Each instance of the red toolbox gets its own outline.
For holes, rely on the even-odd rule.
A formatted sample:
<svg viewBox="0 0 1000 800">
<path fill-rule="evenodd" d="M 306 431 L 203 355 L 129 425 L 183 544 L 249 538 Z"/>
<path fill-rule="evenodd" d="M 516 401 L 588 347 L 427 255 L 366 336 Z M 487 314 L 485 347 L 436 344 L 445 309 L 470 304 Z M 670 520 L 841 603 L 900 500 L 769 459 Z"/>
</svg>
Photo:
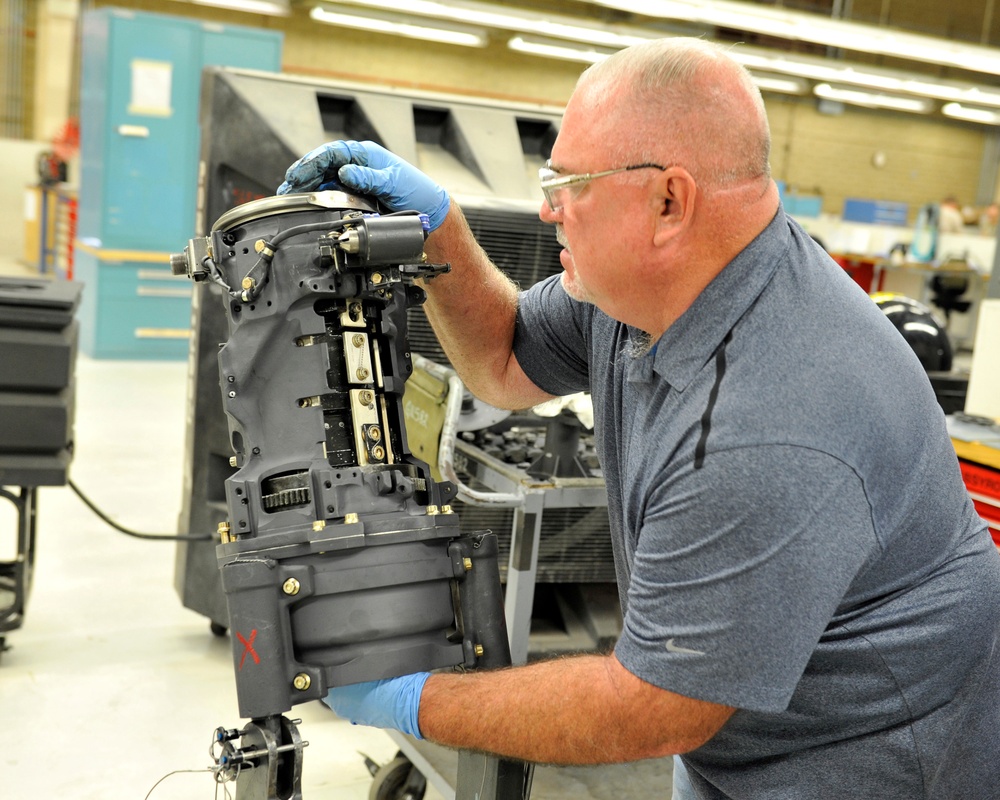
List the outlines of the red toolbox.
<svg viewBox="0 0 1000 800">
<path fill-rule="evenodd" d="M 1000 547 L 1000 470 L 961 458 L 959 462 L 964 481 L 978 513 L 986 521 L 989 526 L 994 542 Z"/>
</svg>

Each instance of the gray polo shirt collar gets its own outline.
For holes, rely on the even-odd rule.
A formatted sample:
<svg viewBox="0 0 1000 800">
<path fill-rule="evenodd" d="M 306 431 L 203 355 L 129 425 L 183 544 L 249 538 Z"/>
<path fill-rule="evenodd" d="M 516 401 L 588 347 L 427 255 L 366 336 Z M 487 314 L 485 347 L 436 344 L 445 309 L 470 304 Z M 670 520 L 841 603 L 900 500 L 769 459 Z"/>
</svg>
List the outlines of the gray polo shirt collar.
<svg viewBox="0 0 1000 800">
<path fill-rule="evenodd" d="M 675 389 L 682 391 L 713 355 L 727 334 L 756 300 L 774 275 L 777 266 L 789 248 L 791 236 L 783 209 L 779 206 L 776 215 L 767 227 L 719 273 L 681 317 L 660 337 L 654 350 L 645 358 L 634 360 L 629 371 L 629 381 L 649 382 L 654 370 Z"/>
</svg>

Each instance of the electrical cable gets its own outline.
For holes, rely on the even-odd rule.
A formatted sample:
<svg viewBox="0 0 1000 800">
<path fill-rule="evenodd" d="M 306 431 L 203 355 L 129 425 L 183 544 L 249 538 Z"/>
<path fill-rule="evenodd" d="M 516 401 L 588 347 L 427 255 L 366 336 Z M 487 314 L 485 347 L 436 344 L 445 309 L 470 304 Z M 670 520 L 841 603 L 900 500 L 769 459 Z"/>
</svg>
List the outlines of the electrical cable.
<svg viewBox="0 0 1000 800">
<path fill-rule="evenodd" d="M 88 498 L 72 480 L 68 478 L 68 484 L 71 489 L 90 510 L 103 521 L 116 530 L 126 535 L 139 539 L 165 541 L 209 541 L 215 538 L 210 533 L 199 534 L 155 534 L 138 532 L 125 527 L 116 522 L 96 506 L 93 501 Z"/>
</svg>

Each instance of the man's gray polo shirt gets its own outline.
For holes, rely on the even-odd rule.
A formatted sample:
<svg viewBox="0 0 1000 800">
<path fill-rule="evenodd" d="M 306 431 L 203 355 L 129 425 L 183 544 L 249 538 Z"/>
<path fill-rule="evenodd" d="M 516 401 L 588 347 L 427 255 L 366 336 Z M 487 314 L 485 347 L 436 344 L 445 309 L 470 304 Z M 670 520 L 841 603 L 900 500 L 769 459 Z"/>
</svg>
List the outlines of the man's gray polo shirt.
<svg viewBox="0 0 1000 800">
<path fill-rule="evenodd" d="M 570 300 L 555 276 L 522 293 L 515 344 L 517 360 L 538 386 L 556 395 L 589 389 L 593 394 L 598 451 L 605 474 L 625 627 L 615 653 L 625 667 L 650 683 L 692 697 L 739 708 L 713 741 L 684 757 L 694 785 L 705 798 L 988 798 L 1000 791 L 1000 653 L 1000 558 L 968 498 L 932 387 L 913 352 L 872 301 L 781 209 L 767 229 L 722 271 L 644 358 L 630 356 L 630 330 L 590 305 Z"/>
</svg>

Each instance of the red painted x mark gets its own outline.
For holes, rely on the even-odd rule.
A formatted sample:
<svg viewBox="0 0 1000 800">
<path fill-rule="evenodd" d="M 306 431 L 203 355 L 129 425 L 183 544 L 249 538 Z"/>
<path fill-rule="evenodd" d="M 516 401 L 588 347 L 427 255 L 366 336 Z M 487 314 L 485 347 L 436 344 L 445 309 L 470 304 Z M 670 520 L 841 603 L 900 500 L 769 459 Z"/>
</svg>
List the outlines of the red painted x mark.
<svg viewBox="0 0 1000 800">
<path fill-rule="evenodd" d="M 241 633 L 237 632 L 237 637 L 244 646 L 244 650 L 240 662 L 239 669 L 242 670 L 246 658 L 249 653 L 255 664 L 260 664 L 260 658 L 253 647 L 253 643 L 257 635 L 257 629 L 253 629 L 248 641 Z"/>
</svg>

